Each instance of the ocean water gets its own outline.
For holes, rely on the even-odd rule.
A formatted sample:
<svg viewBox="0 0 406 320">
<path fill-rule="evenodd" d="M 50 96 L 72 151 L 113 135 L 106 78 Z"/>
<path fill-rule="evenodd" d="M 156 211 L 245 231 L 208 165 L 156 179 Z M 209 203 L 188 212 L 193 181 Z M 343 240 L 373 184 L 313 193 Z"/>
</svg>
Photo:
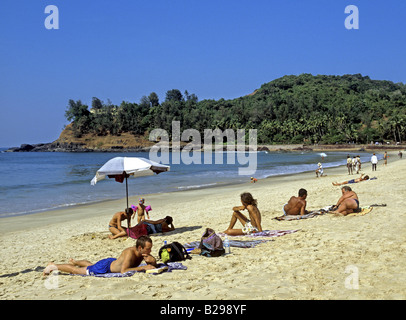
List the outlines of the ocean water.
<svg viewBox="0 0 406 320">
<path fill-rule="evenodd" d="M 98 182 L 95 186 L 91 186 L 90 182 L 100 167 L 111 158 L 121 156 L 150 158 L 148 152 L 128 153 L 70 153 L 48 152 L 18 153 L 2 152 L 6 149 L 0 149 L 0 218 L 4 217 L 29 214 L 42 211 L 107 200 L 125 198 L 125 183 L 120 184 L 112 179 L 106 179 Z M 227 164 L 228 153 L 223 152 L 223 164 L 217 162 L 213 152 L 212 164 L 205 164 L 204 153 L 200 154 L 201 164 L 174 164 L 172 160 L 173 154 L 169 154 L 169 163 L 163 163 L 171 166 L 170 171 L 158 175 L 128 179 L 129 196 L 140 196 L 152 193 L 175 192 L 185 190 L 220 186 L 235 183 L 249 182 L 250 176 L 243 176 L 238 174 L 238 169 L 248 165 L 240 165 L 236 153 L 231 153 L 235 158 L 235 164 Z M 253 176 L 258 179 L 265 178 L 271 176 L 297 173 L 316 170 L 318 162 L 322 162 L 324 168 L 339 166 L 346 163 L 347 152 L 325 152 L 327 156 L 323 160 L 319 152 L 256 152 L 257 170 Z M 362 163 L 369 162 L 371 153 L 360 152 Z"/>
</svg>

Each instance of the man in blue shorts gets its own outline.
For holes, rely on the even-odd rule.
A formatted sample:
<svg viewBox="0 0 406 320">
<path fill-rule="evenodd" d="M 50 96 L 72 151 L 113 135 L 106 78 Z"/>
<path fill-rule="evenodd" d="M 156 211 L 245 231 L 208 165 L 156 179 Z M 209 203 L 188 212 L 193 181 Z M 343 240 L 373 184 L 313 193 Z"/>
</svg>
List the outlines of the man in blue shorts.
<svg viewBox="0 0 406 320">
<path fill-rule="evenodd" d="M 87 260 L 78 260 L 70 259 L 68 264 L 59 264 L 49 263 L 43 272 L 44 276 L 48 275 L 54 270 L 58 270 L 62 272 L 66 272 L 72 274 L 92 275 L 110 273 L 124 273 L 130 271 L 142 271 L 157 268 L 156 259 L 150 255 L 152 247 L 152 241 L 150 237 L 146 236 L 141 236 L 137 241 L 135 246 L 125 249 L 118 258 L 109 258 L 101 260 L 94 264 Z M 144 266 L 139 266 L 143 259 L 148 264 Z"/>
</svg>

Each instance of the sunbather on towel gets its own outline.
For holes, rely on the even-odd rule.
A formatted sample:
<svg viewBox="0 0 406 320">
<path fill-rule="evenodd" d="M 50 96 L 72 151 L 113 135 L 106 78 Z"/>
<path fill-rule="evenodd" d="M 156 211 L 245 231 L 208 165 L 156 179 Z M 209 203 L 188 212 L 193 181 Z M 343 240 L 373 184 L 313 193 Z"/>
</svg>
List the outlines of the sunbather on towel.
<svg viewBox="0 0 406 320">
<path fill-rule="evenodd" d="M 162 233 L 171 231 L 175 230 L 175 228 L 173 222 L 173 218 L 169 216 L 166 216 L 165 218 L 158 220 L 155 221 L 151 220 L 145 220 L 141 223 L 147 224 L 148 234 L 158 233 Z"/>
<path fill-rule="evenodd" d="M 359 178 L 353 179 L 339 183 L 337 182 L 333 182 L 331 183 L 335 186 L 340 186 L 340 185 L 356 183 L 364 181 L 369 180 L 369 176 L 367 175 L 361 174 L 361 176 Z"/>
<path fill-rule="evenodd" d="M 150 255 L 152 247 L 152 240 L 147 236 L 141 236 L 137 241 L 135 246 L 125 249 L 118 258 L 109 258 L 101 260 L 94 264 L 87 260 L 78 260 L 70 259 L 68 264 L 56 264 L 50 262 L 43 272 L 44 276 L 49 275 L 52 271 L 57 270 L 73 274 L 90 275 L 110 273 L 124 273 L 130 271 L 139 271 L 153 269 L 157 267 L 156 259 Z M 139 266 L 143 259 L 148 265 Z"/>
<path fill-rule="evenodd" d="M 301 188 L 298 193 L 298 197 L 292 196 L 288 202 L 282 208 L 285 216 L 286 215 L 304 215 L 308 213 L 306 209 L 306 205 L 307 205 L 306 201 L 307 195 L 307 190 Z"/>
<path fill-rule="evenodd" d="M 357 195 L 349 186 L 345 186 L 341 188 L 342 195 L 331 213 L 333 213 L 336 215 L 344 216 L 351 213 L 356 212 L 359 210 L 359 200 Z"/>
<path fill-rule="evenodd" d="M 261 221 L 261 215 L 259 210 L 257 207 L 257 202 L 250 193 L 241 193 L 241 200 L 242 206 L 233 207 L 233 214 L 228 229 L 222 232 L 229 235 L 241 235 L 250 234 L 258 232 L 262 232 Z M 233 229 L 237 221 L 238 219 L 244 227 L 241 229 Z M 243 214 L 240 211 L 242 210 L 248 210 L 250 220 Z"/>
</svg>

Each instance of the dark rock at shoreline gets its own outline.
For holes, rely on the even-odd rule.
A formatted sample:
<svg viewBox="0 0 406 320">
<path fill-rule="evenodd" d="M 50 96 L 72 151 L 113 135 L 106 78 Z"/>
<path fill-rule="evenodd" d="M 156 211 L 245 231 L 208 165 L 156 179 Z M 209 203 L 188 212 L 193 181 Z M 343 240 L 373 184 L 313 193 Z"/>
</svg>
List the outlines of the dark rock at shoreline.
<svg viewBox="0 0 406 320">
<path fill-rule="evenodd" d="M 126 148 L 122 146 L 113 146 L 110 148 L 102 148 L 98 149 L 86 148 L 85 144 L 79 143 L 67 143 L 51 142 L 53 143 L 27 144 L 23 144 L 19 147 L 12 147 L 4 152 L 121 152 L 138 152 L 149 151 L 149 148 L 139 147 Z"/>
</svg>

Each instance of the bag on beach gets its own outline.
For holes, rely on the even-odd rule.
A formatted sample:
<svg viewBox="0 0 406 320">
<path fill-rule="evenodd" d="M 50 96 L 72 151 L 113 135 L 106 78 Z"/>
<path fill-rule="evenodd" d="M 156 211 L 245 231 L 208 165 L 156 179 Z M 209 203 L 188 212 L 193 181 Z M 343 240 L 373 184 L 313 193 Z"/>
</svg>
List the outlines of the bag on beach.
<svg viewBox="0 0 406 320">
<path fill-rule="evenodd" d="M 161 247 L 159 251 L 159 256 L 163 263 L 181 261 L 188 259 L 192 259 L 191 258 L 184 246 L 182 245 L 178 242 L 173 242 L 170 244 L 168 244 Z"/>
<path fill-rule="evenodd" d="M 199 247 L 201 250 L 200 256 L 201 255 L 209 257 L 217 257 L 223 255 L 225 252 L 225 248 L 224 250 L 222 239 L 217 235 L 213 229 L 207 228 L 206 229 L 201 239 L 201 241 Z"/>
</svg>

